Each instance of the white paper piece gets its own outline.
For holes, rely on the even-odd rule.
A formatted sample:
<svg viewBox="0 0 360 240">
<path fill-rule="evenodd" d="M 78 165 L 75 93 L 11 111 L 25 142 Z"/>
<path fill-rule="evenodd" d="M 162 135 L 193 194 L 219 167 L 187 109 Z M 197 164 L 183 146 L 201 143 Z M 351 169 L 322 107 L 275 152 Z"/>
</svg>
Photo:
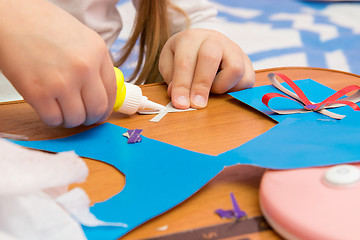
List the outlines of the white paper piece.
<svg viewBox="0 0 360 240">
<path fill-rule="evenodd" d="M 84 181 L 88 174 L 88 170 L 87 166 L 83 160 L 73 152 L 65 152 L 54 154 L 24 148 L 6 140 L 0 138 L 0 235 L 0 240 L 3 234 L 5 239 L 50 240 L 74 239 L 79 240 L 86 239 L 80 224 L 91 226 L 119 226 L 126 227 L 126 224 L 114 223 L 105 223 L 97 219 L 89 210 L 90 201 L 85 191 L 79 189 L 75 189 L 69 192 L 67 189 L 69 184 Z"/>
<path fill-rule="evenodd" d="M 85 226 L 93 227 L 98 226 L 111 226 L 128 227 L 127 224 L 122 223 L 106 222 L 100 220 L 95 217 L 89 210 L 90 201 L 86 193 L 83 189 L 79 188 L 75 188 L 63 195 L 57 198 L 57 202 L 61 204 L 67 211 L 71 213 L 78 222 Z"/>
<path fill-rule="evenodd" d="M 21 96 L 6 78 L 2 73 L 0 70 L 0 102 L 7 102 L 12 101 L 23 100 L 22 96 Z"/>
<path fill-rule="evenodd" d="M 10 139 L 15 140 L 28 140 L 28 137 L 24 135 L 13 134 L 5 133 L 0 132 L 0 138 Z"/>
<path fill-rule="evenodd" d="M 168 225 L 164 225 L 164 226 L 159 227 L 155 230 L 160 231 L 166 231 L 168 229 Z"/>
<path fill-rule="evenodd" d="M 156 116 L 149 120 L 149 121 L 154 122 L 158 122 L 169 112 L 165 110 L 161 110 Z"/>
<path fill-rule="evenodd" d="M 198 110 L 193 108 L 183 109 L 178 109 L 173 106 L 171 102 L 166 105 L 165 110 L 156 111 L 150 110 L 151 111 L 147 110 L 138 111 L 139 114 L 157 114 L 156 116 L 149 120 L 149 121 L 154 122 L 159 122 L 167 113 L 180 112 L 191 111 L 196 110 Z"/>
</svg>

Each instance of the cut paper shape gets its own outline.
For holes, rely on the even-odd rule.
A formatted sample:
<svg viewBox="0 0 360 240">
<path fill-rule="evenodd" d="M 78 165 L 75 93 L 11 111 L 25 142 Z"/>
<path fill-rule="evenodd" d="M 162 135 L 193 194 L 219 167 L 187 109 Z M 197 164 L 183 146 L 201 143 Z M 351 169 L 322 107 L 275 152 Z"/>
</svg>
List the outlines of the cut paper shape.
<svg viewBox="0 0 360 240">
<path fill-rule="evenodd" d="M 280 73 L 270 73 L 268 77 L 274 87 L 287 95 L 276 93 L 268 93 L 262 96 L 262 102 L 270 109 L 274 112 L 278 114 L 282 114 L 305 113 L 311 111 L 315 111 L 335 119 L 341 119 L 346 116 L 338 114 L 325 110 L 328 108 L 334 108 L 343 106 L 347 105 L 357 111 L 360 110 L 359 106 L 354 103 L 360 102 L 360 87 L 355 85 L 348 86 L 343 88 L 319 103 L 315 103 L 309 100 L 301 89 L 289 78 L 285 75 Z M 269 107 L 269 100 L 279 97 L 291 100 L 301 104 L 304 107 L 300 109 L 284 110 L 276 110 Z M 282 86 L 276 78 L 277 75 L 286 82 L 290 87 L 293 91 L 289 90 Z M 347 97 L 343 97 L 347 94 L 354 91 L 357 91 L 352 95 Z"/>
<path fill-rule="evenodd" d="M 283 93 L 272 85 L 265 85 L 231 93 L 229 95 L 256 109 L 274 119 L 275 121 L 280 122 L 289 117 L 294 118 L 300 118 L 305 120 L 316 121 L 319 119 L 326 119 L 330 120 L 333 119 L 329 117 L 314 111 L 310 111 L 304 114 L 302 113 L 295 113 L 290 116 L 288 115 L 283 115 L 275 113 L 269 109 L 266 105 L 263 104 L 262 99 L 263 95 L 273 92 L 276 93 L 281 94 Z M 332 89 L 314 81 L 310 79 L 306 79 L 304 80 L 296 80 L 294 81 L 299 88 L 301 88 L 304 93 L 310 101 L 315 102 L 320 102 L 332 95 L 337 91 Z M 277 107 L 277 110 L 284 110 L 295 109 L 299 107 L 299 103 L 292 101 L 284 100 L 280 98 L 275 98 L 277 99 L 272 100 Z M 332 113 L 333 112 L 340 115 L 349 115 L 354 111 L 350 108 L 346 107 L 342 107 L 340 108 L 332 109 Z M 281 83 L 281 85 L 290 91 L 289 85 L 285 83 Z"/>
<path fill-rule="evenodd" d="M 142 144 L 128 144 L 120 140 L 126 129 L 112 124 L 106 123 L 70 137 L 59 139 L 39 141 L 13 141 L 23 146 L 55 152 L 74 150 L 78 155 L 102 161 L 112 165 L 126 176 L 126 184 L 123 191 L 104 202 L 95 204 L 90 210 L 97 218 L 107 222 L 123 222 L 128 224 L 128 228 L 114 227 L 83 227 L 87 239 L 117 239 L 139 225 L 164 212 L 184 201 L 196 192 L 226 167 L 238 164 L 246 164 L 275 169 L 289 169 L 355 162 L 360 160 L 360 128 L 357 127 L 360 120 L 360 114 L 353 113 L 341 121 L 309 121 L 289 119 L 277 125 L 264 134 L 234 149 L 217 156 L 212 156 L 187 150 L 151 139 L 143 137 Z"/>
<path fill-rule="evenodd" d="M 230 193 L 231 202 L 233 207 L 233 209 L 229 210 L 218 209 L 214 211 L 220 216 L 220 217 L 228 219 L 234 219 L 238 220 L 242 218 L 247 216 L 247 214 L 243 211 L 240 208 L 237 202 L 233 193 Z"/>
<path fill-rule="evenodd" d="M 164 110 L 157 111 L 149 110 L 142 110 L 137 112 L 140 114 L 157 114 L 156 116 L 149 120 L 149 121 L 154 122 L 158 122 L 168 113 L 181 112 L 197 110 L 197 109 L 192 108 L 184 109 L 178 109 L 173 106 L 171 102 L 167 104 Z"/>
<path fill-rule="evenodd" d="M 360 161 L 360 130 L 359 126 L 360 115 L 357 111 L 340 121 L 312 121 L 300 119 L 287 118 L 263 134 L 239 147 L 219 155 L 218 157 L 225 161 L 228 159 L 241 159 L 242 163 L 274 169 L 284 169 L 301 168 L 358 162 Z"/>
<path fill-rule="evenodd" d="M 41 149 L 54 152 L 59 152 L 73 149 L 78 155 L 103 161 L 113 166 L 126 176 L 126 185 L 122 191 L 105 202 L 97 203 L 89 209 L 98 219 L 108 222 L 122 222 L 127 224 L 129 228 L 103 226 L 95 227 L 82 226 L 87 239 L 117 239 L 141 224 L 183 202 L 201 188 L 224 168 L 224 164 L 216 159 L 216 157 L 190 151 L 142 136 L 142 144 L 127 144 L 123 139 L 122 135 L 127 129 L 108 123 L 106 123 L 76 135 L 65 138 L 40 141 L 16 141 L 18 144 L 32 148 Z M 234 158 L 234 163 L 238 162 Z"/>
<path fill-rule="evenodd" d="M 136 143 L 141 141 L 142 140 L 141 135 L 140 135 L 143 130 L 141 129 L 135 129 L 133 130 L 129 130 L 124 133 L 123 136 L 127 137 L 128 139 L 127 143 Z"/>
</svg>

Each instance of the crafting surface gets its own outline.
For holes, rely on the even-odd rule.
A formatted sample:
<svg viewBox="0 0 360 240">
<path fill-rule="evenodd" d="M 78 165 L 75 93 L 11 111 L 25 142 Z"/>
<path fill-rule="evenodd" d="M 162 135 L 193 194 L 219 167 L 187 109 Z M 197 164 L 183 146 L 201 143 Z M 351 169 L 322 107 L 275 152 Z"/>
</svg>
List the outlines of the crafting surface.
<svg viewBox="0 0 360 240">
<path fill-rule="evenodd" d="M 148 121 L 152 116 L 125 116 L 117 113 L 113 114 L 109 121 L 116 124 L 129 129 L 142 128 L 144 136 L 187 149 L 208 154 L 216 155 L 231 149 L 263 133 L 275 125 L 275 122 L 227 95 L 211 96 L 208 108 L 204 110 L 177 114 L 169 114 L 159 123 L 152 123 Z M 249 217 L 259 216 L 261 213 L 258 206 L 258 189 L 263 170 L 255 167 L 245 166 L 236 166 L 227 169 L 211 181 L 193 197 L 167 213 L 149 222 L 125 236 L 124 239 L 136 239 L 147 238 L 221 223 L 225 222 L 215 214 L 214 210 L 220 207 L 225 209 L 232 208 L 229 199 L 229 193 L 234 192 L 239 204 Z M 49 128 L 45 126 L 27 104 L 0 105 L 1 120 L 0 125 L 0 132 L 28 135 L 31 140 L 35 140 L 64 137 L 83 131 L 89 127 L 81 127 L 73 129 Z M 93 202 L 99 202 L 107 199 L 121 190 L 124 185 L 124 179 L 121 174 L 109 166 L 92 160 L 86 160 L 90 168 L 90 175 L 88 181 L 82 185 L 90 195 Z M 349 74 L 319 69 L 290 68 L 290 69 L 269 70 L 283 73 L 294 79 L 310 78 L 325 85 L 337 90 L 346 85 L 358 84 L 359 77 Z M 166 86 L 157 84 L 143 86 L 143 91 L 150 99 L 163 104 L 167 104 Z M 261 71 L 257 73 L 257 85 L 268 84 L 267 75 L 268 71 Z M 157 228 L 168 224 L 168 230 L 158 232 Z M 265 239 L 277 239 L 276 234 L 272 234 Z M 264 233 L 256 234 L 259 239 Z M 233 132 L 239 132 L 239 135 L 234 135 Z"/>
<path fill-rule="evenodd" d="M 354 162 L 360 160 L 360 141 L 357 140 L 360 133 L 358 126 L 360 119 L 358 112 L 346 111 L 346 118 L 341 120 L 327 119 L 318 119 L 318 113 L 310 111 L 303 114 L 298 114 L 298 119 L 288 117 L 270 130 L 258 137 L 234 149 L 216 156 L 207 155 L 194 152 L 144 137 L 141 144 L 135 145 L 131 144 L 122 137 L 125 132 L 131 135 L 135 131 L 142 132 L 140 129 L 128 130 L 113 124 L 106 123 L 70 137 L 52 140 L 38 141 L 16 141 L 16 143 L 27 147 L 54 152 L 59 152 L 72 150 L 79 155 L 108 163 L 124 173 L 127 181 L 124 190 L 110 199 L 91 208 L 91 212 L 103 221 L 112 222 L 123 222 L 127 224 L 127 228 L 117 227 L 83 227 L 88 239 L 97 239 L 101 237 L 108 239 L 114 239 L 122 236 L 144 222 L 176 206 L 192 195 L 218 174 L 225 167 L 229 167 L 238 164 L 246 164 L 273 169 L 286 169 L 312 167 Z M 295 82 L 312 99 L 320 96 L 322 100 L 332 94 L 322 94 L 329 92 L 329 88 L 310 80 Z M 271 87 L 260 95 L 251 96 L 249 100 L 260 99 L 264 93 L 268 94 L 275 88 Z M 263 86 L 245 90 L 238 93 L 261 90 L 267 87 Z M 235 214 L 244 215 L 238 206 Z M 316 117 L 308 121 L 306 117 L 312 115 Z M 234 198 L 231 194 L 235 211 Z M 145 200 L 143 195 L 148 196 Z"/>
</svg>

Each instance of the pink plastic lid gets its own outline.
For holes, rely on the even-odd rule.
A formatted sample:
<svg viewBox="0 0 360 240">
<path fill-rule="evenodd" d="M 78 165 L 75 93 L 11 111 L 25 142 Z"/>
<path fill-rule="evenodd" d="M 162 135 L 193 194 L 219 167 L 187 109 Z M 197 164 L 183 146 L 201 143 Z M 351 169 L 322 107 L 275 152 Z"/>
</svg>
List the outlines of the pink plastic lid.
<svg viewBox="0 0 360 240">
<path fill-rule="evenodd" d="M 360 229 L 359 225 L 360 219 L 360 164 L 353 164 L 328 167 L 289 170 L 270 170 L 266 171 L 261 181 L 260 194 L 260 204 L 264 215 L 272 226 L 279 234 L 288 239 L 360 239 Z"/>
</svg>

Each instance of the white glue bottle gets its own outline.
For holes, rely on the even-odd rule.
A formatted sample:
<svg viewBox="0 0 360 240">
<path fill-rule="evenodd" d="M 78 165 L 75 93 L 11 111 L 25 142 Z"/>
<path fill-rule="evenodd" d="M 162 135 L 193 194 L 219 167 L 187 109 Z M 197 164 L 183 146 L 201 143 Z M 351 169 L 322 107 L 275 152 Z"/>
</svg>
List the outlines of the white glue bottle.
<svg viewBox="0 0 360 240">
<path fill-rule="evenodd" d="M 152 110 L 164 110 L 165 106 L 162 105 L 149 100 L 147 97 L 142 95 L 142 91 L 140 87 L 136 85 L 124 82 L 124 77 L 122 73 L 119 69 L 115 67 L 115 72 L 117 84 L 117 94 L 115 104 L 113 110 L 126 114 L 133 114 L 140 110 L 145 110 L 143 109 Z"/>
</svg>

